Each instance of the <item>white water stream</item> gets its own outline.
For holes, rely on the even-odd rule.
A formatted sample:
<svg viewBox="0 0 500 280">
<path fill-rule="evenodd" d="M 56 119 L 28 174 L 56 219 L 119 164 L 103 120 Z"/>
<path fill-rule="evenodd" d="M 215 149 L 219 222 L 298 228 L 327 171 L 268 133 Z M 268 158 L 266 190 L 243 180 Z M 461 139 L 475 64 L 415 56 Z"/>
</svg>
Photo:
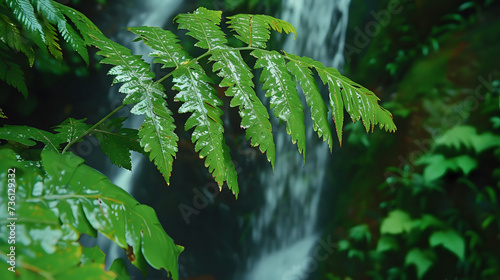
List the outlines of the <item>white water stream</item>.
<svg viewBox="0 0 500 280">
<path fill-rule="evenodd" d="M 317 140 L 317 134 L 313 131 L 308 110 L 306 109 L 307 148 L 305 164 L 295 145 L 291 144 L 290 137 L 286 132 L 283 124 L 279 129 L 274 128 L 277 155 L 275 173 L 263 171 L 260 178 L 260 189 L 264 193 L 265 201 L 253 218 L 252 233 L 253 246 L 260 248 L 258 254 L 248 260 L 245 272 L 241 273 L 241 277 L 248 280 L 271 279 L 276 280 L 295 279 L 307 279 L 307 275 L 312 272 L 307 263 L 320 234 L 317 223 L 319 203 L 323 192 L 325 173 L 330 155 L 327 145 Z M 288 35 L 282 49 L 290 53 L 311 57 L 329 67 L 341 68 L 344 62 L 343 53 L 350 0 L 282 0 L 282 13 L 278 17 L 289 22 L 296 28 L 298 35 L 296 41 L 292 35 Z"/>
</svg>

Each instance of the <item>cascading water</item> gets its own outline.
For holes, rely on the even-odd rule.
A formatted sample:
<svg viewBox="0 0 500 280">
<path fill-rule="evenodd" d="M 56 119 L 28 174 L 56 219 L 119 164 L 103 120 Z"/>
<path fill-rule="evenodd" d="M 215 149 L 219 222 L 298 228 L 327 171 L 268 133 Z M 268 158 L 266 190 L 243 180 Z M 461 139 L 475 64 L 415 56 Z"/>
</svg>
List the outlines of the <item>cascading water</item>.
<svg viewBox="0 0 500 280">
<path fill-rule="evenodd" d="M 292 144 L 283 126 L 275 128 L 276 158 L 275 173 L 262 171 L 259 179 L 265 201 L 252 220 L 252 247 L 259 248 L 247 262 L 246 272 L 241 273 L 242 278 L 250 280 L 263 279 L 306 279 L 307 275 L 304 264 L 305 260 L 310 253 L 320 234 L 317 227 L 318 207 L 323 191 L 325 170 L 328 162 L 329 152 L 327 145 L 318 140 L 310 121 L 307 125 L 307 150 L 305 164 L 302 155 L 298 154 L 296 146 Z M 307 56 L 320 61 L 327 66 L 338 68 L 343 65 L 343 53 L 350 0 L 283 0 L 280 18 L 289 22 L 296 28 L 299 37 L 295 40 L 289 35 L 282 48 L 288 52 L 303 56 Z M 306 120 L 311 117 L 306 115 Z"/>
</svg>

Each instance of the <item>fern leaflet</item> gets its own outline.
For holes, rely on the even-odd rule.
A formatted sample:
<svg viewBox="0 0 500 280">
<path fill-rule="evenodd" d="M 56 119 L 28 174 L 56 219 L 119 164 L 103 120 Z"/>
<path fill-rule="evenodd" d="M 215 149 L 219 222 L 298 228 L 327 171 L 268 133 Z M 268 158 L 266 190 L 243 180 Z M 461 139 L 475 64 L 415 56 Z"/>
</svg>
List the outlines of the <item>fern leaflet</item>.
<svg viewBox="0 0 500 280">
<path fill-rule="evenodd" d="M 51 55 L 58 60 L 62 60 L 63 54 L 62 55 L 62 50 L 58 42 L 58 35 L 54 26 L 44 18 L 41 21 L 42 26 L 44 31 L 46 43 L 47 43 L 47 47 Z"/>
<path fill-rule="evenodd" d="M 148 27 L 146 26 L 142 27 L 132 27 L 127 29 L 140 37 L 134 40 L 135 41 L 141 40 L 154 50 L 147 56 L 155 57 L 154 63 L 164 64 L 162 68 L 179 68 L 191 58 L 188 53 L 184 51 L 180 45 L 178 44 L 179 40 L 173 33 L 167 30 L 164 30 L 158 27 Z"/>
<path fill-rule="evenodd" d="M 38 20 L 33 7 L 29 0 L 5 0 L 8 5 L 12 10 L 17 19 L 25 28 L 33 33 L 33 37 L 32 40 L 39 46 L 43 49 L 46 41 L 43 28 Z"/>
<path fill-rule="evenodd" d="M 192 142 L 195 143 L 195 148 L 201 158 L 206 158 L 205 165 L 213 175 L 216 182 L 221 186 L 225 180 L 237 198 L 239 190 L 237 180 L 237 173 L 233 163 L 229 155 L 229 150 L 224 140 L 223 131 L 224 131 L 221 119 L 222 111 L 218 106 L 222 105 L 222 101 L 217 97 L 215 89 L 210 85 L 211 81 L 198 64 L 192 63 L 188 68 L 184 67 L 178 69 L 173 72 L 174 78 L 174 88 L 180 92 L 174 98 L 185 103 L 179 109 L 179 113 L 193 112 L 185 124 L 185 129 L 188 130 L 194 127 L 192 135 Z"/>
<path fill-rule="evenodd" d="M 9 10 L 5 7 L 3 3 L 0 3 L 0 40 L 4 42 L 7 46 L 15 50 L 21 51 L 23 53 L 27 56 L 30 66 L 33 66 L 34 61 L 35 57 L 35 53 L 33 49 L 29 43 L 27 45 L 28 39 L 23 36 L 21 28 L 18 23 L 16 19 L 11 18 L 9 14 Z"/>
<path fill-rule="evenodd" d="M 177 151 L 177 144 L 178 138 L 174 131 L 175 127 L 171 113 L 167 106 L 165 99 L 164 88 L 162 85 L 153 81 L 155 75 L 149 69 L 149 64 L 143 61 L 140 56 L 133 56 L 128 49 L 106 38 L 102 33 L 96 31 L 89 34 L 93 39 L 93 44 L 100 49 L 99 54 L 106 57 L 100 62 L 108 64 L 115 65 L 108 73 L 116 76 L 113 83 L 123 83 L 119 91 L 126 94 L 124 104 L 138 103 L 132 108 L 131 112 L 138 115 L 145 115 L 145 119 L 139 131 L 140 143 L 144 150 L 149 153 L 150 160 L 154 162 L 157 167 L 163 175 L 168 185 L 174 156 Z"/>
<path fill-rule="evenodd" d="M 235 31 L 239 35 L 235 35 L 235 37 L 247 44 L 250 47 L 254 47 L 264 49 L 266 48 L 266 43 L 270 38 L 270 29 L 280 32 L 284 31 L 288 35 L 291 31 L 297 36 L 295 28 L 286 21 L 265 15 L 239 14 L 228 18 L 229 28 Z"/>
<path fill-rule="evenodd" d="M 260 50 L 256 50 L 251 53 L 257 60 L 254 68 L 262 68 L 262 73 L 260 79 L 263 84 L 263 89 L 267 91 L 265 96 L 270 97 L 270 107 L 274 109 L 274 115 L 281 120 L 286 122 L 286 131 L 292 138 L 292 142 L 297 144 L 299 152 L 302 153 L 305 160 L 305 130 L 303 106 L 298 95 L 296 88 L 296 84 L 293 80 L 286 67 L 284 57 L 275 51 L 270 52 Z"/>
<path fill-rule="evenodd" d="M 49 23 L 57 25 L 58 29 L 65 41 L 69 43 L 73 49 L 79 53 L 86 63 L 88 63 L 88 55 L 85 44 L 83 40 L 79 34 L 69 25 L 62 12 L 59 8 L 61 6 L 56 6 L 54 1 L 50 0 L 35 0 L 32 2 L 36 3 L 37 10 Z M 50 49 L 50 43 L 49 46 Z"/>
<path fill-rule="evenodd" d="M 188 34 L 199 41 L 194 45 L 201 48 L 210 50 L 223 47 L 227 42 L 225 35 L 221 30 L 219 26 L 221 19 L 222 11 L 214 11 L 201 7 L 192 13 L 180 14 L 174 19 L 179 25 L 179 29 L 188 29 L 187 36 Z"/>
<path fill-rule="evenodd" d="M 24 78 L 24 74 L 19 65 L 11 61 L 10 62 L 10 57 L 5 57 L 5 61 L 3 55 L 0 55 L 0 79 L 4 81 L 8 84 L 12 86 L 22 93 L 24 97 L 28 97 L 28 90 L 26 86 Z"/>
<path fill-rule="evenodd" d="M 318 137 L 323 137 L 323 141 L 327 142 L 331 153 L 333 146 L 332 134 L 328 120 L 328 109 L 321 95 L 316 81 L 311 70 L 309 68 L 294 61 L 289 61 L 287 64 L 288 69 L 292 72 L 300 84 L 305 96 L 307 104 L 311 110 L 311 116 L 314 130 L 318 132 Z M 290 57 L 298 59 L 296 55 L 286 54 Z"/>
<path fill-rule="evenodd" d="M 179 91 L 175 98 L 185 103 L 179 109 L 180 113 L 193 112 L 185 124 L 185 130 L 193 129 L 192 140 L 195 145 L 195 149 L 202 158 L 206 158 L 205 163 L 209 170 L 220 187 L 226 181 L 229 187 L 237 197 L 238 191 L 237 175 L 229 154 L 229 149 L 225 143 L 223 135 L 223 127 L 220 118 L 222 111 L 218 107 L 223 103 L 217 97 L 215 91 L 210 85 L 211 81 L 200 66 L 177 44 L 178 40 L 176 36 L 169 31 L 154 27 L 137 27 L 128 29 L 140 37 L 139 39 L 154 50 L 148 55 L 156 58 L 153 62 L 163 64 L 163 67 L 176 67 L 173 72 L 174 80 L 174 88 Z"/>
<path fill-rule="evenodd" d="M 251 137 L 251 145 L 255 146 L 259 145 L 262 152 L 266 152 L 267 158 L 271 163 L 274 170 L 275 152 L 275 148 L 273 140 L 272 129 L 268 114 L 266 109 L 258 98 L 253 89 L 254 85 L 252 81 L 253 75 L 241 56 L 239 50 L 225 49 L 214 50 L 210 60 L 216 61 L 213 66 L 213 71 L 218 73 L 223 79 L 218 86 L 229 88 L 225 91 L 225 95 L 233 97 L 231 101 L 231 107 L 239 106 L 239 113 L 241 117 L 241 127 L 246 129 L 246 136 L 247 140 Z"/>
<path fill-rule="evenodd" d="M 330 106 L 332 110 L 332 114 L 340 144 L 342 143 L 342 132 L 344 116 L 344 106 L 354 122 L 361 119 L 367 132 L 378 124 L 381 128 L 385 128 L 386 131 L 395 131 L 396 127 L 393 122 L 391 113 L 378 104 L 379 99 L 374 93 L 360 85 L 341 75 L 336 69 L 326 67 L 321 63 L 310 58 L 306 57 L 302 57 L 286 54 L 290 60 L 305 67 L 312 68 L 316 70 L 324 84 L 328 84 Z"/>
</svg>

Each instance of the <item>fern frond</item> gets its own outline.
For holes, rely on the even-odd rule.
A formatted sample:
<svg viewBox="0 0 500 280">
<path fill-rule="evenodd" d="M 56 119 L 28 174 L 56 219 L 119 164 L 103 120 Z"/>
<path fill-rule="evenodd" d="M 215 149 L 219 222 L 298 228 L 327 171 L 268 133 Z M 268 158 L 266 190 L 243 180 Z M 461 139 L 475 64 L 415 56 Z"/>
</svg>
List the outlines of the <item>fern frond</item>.
<svg viewBox="0 0 500 280">
<path fill-rule="evenodd" d="M 174 122 L 165 100 L 164 87 L 160 84 L 153 81 L 155 75 L 149 69 L 149 65 L 141 59 L 141 56 L 131 54 L 130 50 L 106 38 L 102 33 L 94 31 L 90 35 L 94 45 L 101 50 L 97 53 L 105 57 L 100 63 L 115 65 L 108 73 L 116 76 L 113 83 L 123 83 L 119 91 L 126 94 L 123 104 L 129 104 L 138 103 L 132 108 L 131 112 L 138 115 L 145 115 L 145 119 L 139 131 L 140 142 L 145 151 L 150 153 L 149 157 L 155 164 L 164 177 L 168 185 L 174 156 L 177 151 L 177 144 L 178 138 L 174 131 L 175 127 Z"/>
<path fill-rule="evenodd" d="M 85 44 L 80 34 L 73 29 L 68 23 L 61 10 L 59 5 L 58 7 L 55 2 L 51 0 L 32 0 L 36 5 L 37 11 L 49 22 L 57 26 L 59 31 L 66 42 L 69 43 L 72 48 L 79 53 L 86 63 L 88 63 L 88 55 Z"/>
<path fill-rule="evenodd" d="M 318 132 L 318 137 L 323 137 L 323 141 L 327 142 L 331 153 L 333 146 L 332 134 L 328 120 L 328 109 L 321 95 L 316 81 L 310 68 L 307 67 L 295 61 L 289 61 L 287 64 L 288 69 L 290 70 L 300 84 L 305 96 L 307 105 L 311 108 L 311 116 L 314 130 Z M 287 54 L 288 56 L 297 60 L 301 58 L 291 54 Z"/>
<path fill-rule="evenodd" d="M 145 119 L 139 131 L 140 143 L 146 152 L 149 152 L 149 159 L 154 162 L 157 167 L 163 175 L 168 185 L 169 183 L 169 178 L 172 170 L 173 160 L 177 151 L 178 136 L 174 132 L 175 128 L 174 121 L 172 117 L 172 113 L 167 107 L 166 102 L 162 96 L 160 98 L 160 92 L 163 96 L 164 89 L 161 84 L 150 82 L 147 88 L 143 89 L 144 100 L 133 108 L 132 112 L 135 114 L 145 114 Z"/>
<path fill-rule="evenodd" d="M 80 12 L 64 5 L 56 2 L 52 2 L 61 12 L 64 16 L 71 20 L 71 21 L 78 30 L 83 39 L 84 46 L 93 45 L 93 39 L 89 34 L 101 34 L 100 30 L 96 27 L 92 21 L 91 21 L 84 15 Z M 61 31 L 64 38 L 64 32 Z M 69 28 L 67 33 L 70 33 Z M 78 37 L 77 35 L 73 37 Z"/>
<path fill-rule="evenodd" d="M 205 158 L 205 166 L 209 169 L 220 188 L 225 180 L 229 187 L 237 197 L 239 191 L 237 179 L 237 173 L 229 154 L 229 149 L 225 143 L 223 133 L 223 126 L 220 118 L 222 111 L 218 106 L 222 105 L 222 101 L 218 98 L 215 89 L 208 83 L 212 83 L 199 64 L 193 63 L 188 67 L 179 68 L 173 72 L 174 78 L 174 88 L 180 92 L 175 96 L 176 100 L 184 102 L 179 109 L 180 113 L 192 112 L 185 124 L 185 129 L 188 130 L 194 127 L 192 135 L 192 142 L 195 143 L 195 149 L 199 154 L 200 158 Z"/>
<path fill-rule="evenodd" d="M 342 133 L 344 114 L 344 107 L 351 117 L 353 122 L 361 120 L 363 123 L 367 132 L 378 124 L 382 130 L 384 127 L 386 131 L 395 131 L 396 127 L 392 119 L 392 114 L 378 104 L 379 99 L 374 93 L 360 85 L 343 76 L 334 68 L 325 67 L 322 63 L 318 62 L 306 57 L 299 57 L 288 54 L 286 54 L 290 60 L 305 67 L 312 68 L 316 70 L 324 84 L 328 84 L 330 105 L 335 123 L 337 133 L 340 143 L 342 143 Z"/>
<path fill-rule="evenodd" d="M 29 43 L 28 45 L 29 40 L 23 35 L 20 27 L 18 21 L 9 17 L 9 12 L 6 7 L 0 7 L 0 38 L 6 45 L 12 49 L 19 51 L 23 53 L 27 56 L 30 66 L 33 66 L 34 61 L 35 57 L 35 53 L 33 49 Z"/>
<path fill-rule="evenodd" d="M 58 42 L 58 35 L 54 26 L 48 21 L 45 18 L 41 20 L 41 23 L 44 31 L 46 42 L 47 47 L 51 55 L 58 60 L 62 60 L 63 57 L 62 50 Z"/>
<path fill-rule="evenodd" d="M 146 26 L 142 27 L 136 27 L 128 28 L 128 30 L 139 36 L 134 41 L 142 40 L 145 44 L 154 50 L 147 56 L 155 57 L 154 63 L 158 63 L 163 64 L 162 68 L 179 68 L 191 58 L 182 48 L 178 43 L 179 39 L 171 32 L 158 27 L 149 27 Z"/>
<path fill-rule="evenodd" d="M 213 50 L 210 60 L 215 62 L 213 66 L 213 71 L 223 78 L 219 85 L 221 87 L 228 87 L 224 94 L 233 97 L 230 105 L 234 107 L 238 106 L 241 119 L 241 127 L 246 129 L 246 136 L 247 140 L 251 138 L 251 146 L 259 146 L 261 151 L 266 153 L 267 157 L 274 169 L 275 155 L 275 146 L 273 140 L 272 129 L 267 110 L 258 98 L 254 90 L 253 75 L 250 68 L 247 66 L 238 50 L 226 49 Z"/>
<path fill-rule="evenodd" d="M 21 68 L 18 64 L 11 61 L 9 57 L 5 57 L 0 56 L 0 79 L 4 81 L 8 84 L 12 86 L 22 93 L 26 99 L 28 95 L 28 90 L 25 81 L 24 77 L 24 73 Z"/>
<path fill-rule="evenodd" d="M 73 118 L 69 118 L 62 123 L 54 128 L 55 131 L 59 133 L 56 135 L 59 143 L 65 143 L 63 142 L 69 143 L 75 140 L 80 141 L 84 139 L 78 139 L 79 136 L 84 134 L 84 132 L 90 128 L 90 125 L 84 123 L 85 119 L 78 120 Z"/>
<path fill-rule="evenodd" d="M 46 42 L 45 33 L 42 24 L 38 20 L 33 7 L 29 0 L 5 0 L 8 5 L 12 10 L 14 15 L 17 19 L 27 30 L 31 31 L 33 36 L 32 40 L 39 46 L 43 49 Z"/>
<path fill-rule="evenodd" d="M 136 40 L 141 40 L 154 50 L 148 55 L 156 58 L 153 62 L 163 64 L 163 68 L 170 67 L 177 68 L 173 71 L 174 81 L 174 89 L 180 90 L 175 99 L 184 102 L 179 111 L 180 113 L 192 112 L 185 125 L 186 130 L 195 127 L 192 136 L 192 140 L 195 145 L 195 149 L 202 159 L 206 157 L 205 164 L 213 175 L 220 187 L 225 181 L 237 196 L 238 188 L 236 172 L 223 137 L 223 127 L 220 118 L 222 111 L 218 108 L 222 103 L 217 97 L 215 91 L 210 85 L 211 81 L 206 75 L 201 67 L 177 44 L 178 40 L 176 36 L 169 31 L 156 27 L 135 27 L 128 30 L 139 36 Z"/>
<path fill-rule="evenodd" d="M 239 35 L 235 35 L 235 37 L 247 44 L 249 47 L 253 47 L 265 49 L 266 47 L 266 43 L 270 38 L 270 29 L 280 32 L 284 32 L 288 34 L 292 32 L 297 36 L 295 28 L 286 21 L 265 15 L 239 14 L 228 18 L 229 28 L 235 31 Z"/>
<path fill-rule="evenodd" d="M 301 102 L 296 89 L 296 85 L 286 67 L 284 57 L 275 51 L 270 52 L 261 50 L 255 50 L 250 54 L 257 58 L 255 68 L 262 68 L 262 73 L 260 79 L 263 84 L 263 89 L 266 90 L 266 96 L 270 98 L 270 107 L 274 109 L 274 115 L 281 120 L 286 122 L 286 131 L 292 138 L 292 142 L 297 144 L 299 152 L 302 153 L 305 160 L 305 130 L 303 106 Z"/>
<path fill-rule="evenodd" d="M 221 30 L 219 26 L 221 19 L 222 11 L 214 11 L 201 7 L 192 13 L 180 14 L 173 19 L 179 24 L 179 29 L 184 29 L 188 30 L 187 35 L 189 35 L 199 41 L 194 45 L 201 48 L 210 50 L 223 47 L 227 42 L 225 35 Z"/>
</svg>

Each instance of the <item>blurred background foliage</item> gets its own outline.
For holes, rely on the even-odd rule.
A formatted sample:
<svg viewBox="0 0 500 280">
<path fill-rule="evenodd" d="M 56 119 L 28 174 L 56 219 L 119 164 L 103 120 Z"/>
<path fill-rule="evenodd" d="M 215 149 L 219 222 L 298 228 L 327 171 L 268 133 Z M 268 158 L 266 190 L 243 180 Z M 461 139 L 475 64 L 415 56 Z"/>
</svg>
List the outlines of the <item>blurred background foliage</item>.
<svg viewBox="0 0 500 280">
<path fill-rule="evenodd" d="M 367 136 L 357 124 L 349 126 L 348 143 L 335 154 L 333 168 L 339 172 L 343 190 L 332 210 L 335 216 L 324 235 L 333 235 L 338 242 L 338 250 L 322 264 L 322 275 L 328 279 L 500 279 L 500 209 L 499 205 L 500 181 L 500 71 L 498 67 L 500 56 L 498 36 L 500 25 L 498 18 L 500 6 L 498 1 L 401 1 L 396 15 L 389 13 L 390 19 L 373 16 L 389 10 L 392 1 L 367 2 L 354 0 L 351 4 L 346 53 L 346 75 L 364 83 L 385 101 L 384 105 L 393 112 L 398 131 L 391 136 L 377 132 Z M 370 40 L 365 46 L 356 43 L 363 42 L 359 30 Z M 371 22 L 376 22 L 379 29 L 371 29 Z"/>
<path fill-rule="evenodd" d="M 322 206 L 323 211 L 331 213 L 323 237 L 332 236 L 339 246 L 319 267 L 318 279 L 342 280 L 353 279 L 500 279 L 500 97 L 500 52 L 498 35 L 500 31 L 500 1 L 487 0 L 469 1 L 458 0 L 374 1 L 351 0 L 348 33 L 346 41 L 346 61 L 343 74 L 371 89 L 384 101 L 383 106 L 391 110 L 399 130 L 393 135 L 377 130 L 368 136 L 360 123 L 346 125 L 344 134 L 346 145 L 335 150 L 329 172 L 339 197 Z M 13 88 L 2 86 L 0 105 L 11 124 L 23 124 L 45 129 L 70 117 L 79 118 L 98 115 L 92 97 L 99 92 L 89 80 L 100 70 L 96 59 L 91 59 L 89 67 L 76 53 L 64 51 L 64 61 L 55 61 L 49 54 L 37 53 L 35 67 L 37 75 L 26 75 L 30 96 L 26 100 Z M 277 14 L 281 1 L 234 0 L 190 1 L 185 10 L 192 10 L 199 6 L 222 10 L 225 14 L 246 13 Z M 86 1 L 71 0 L 65 3 L 80 10 L 90 18 L 99 20 L 112 0 Z M 386 21 L 374 17 L 398 2 L 398 13 L 390 13 Z M 85 98 L 67 93 L 88 85 Z M 29 69 L 27 60 L 19 63 Z"/>
</svg>

